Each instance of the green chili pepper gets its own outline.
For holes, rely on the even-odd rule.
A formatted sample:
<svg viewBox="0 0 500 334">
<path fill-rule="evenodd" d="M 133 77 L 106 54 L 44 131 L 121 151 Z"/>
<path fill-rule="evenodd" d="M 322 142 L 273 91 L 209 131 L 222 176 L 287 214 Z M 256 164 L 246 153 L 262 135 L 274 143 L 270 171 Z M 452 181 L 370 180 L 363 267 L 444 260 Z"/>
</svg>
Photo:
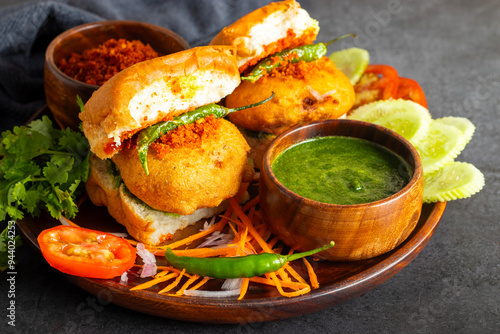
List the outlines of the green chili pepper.
<svg viewBox="0 0 500 334">
<path fill-rule="evenodd" d="M 160 122 L 142 130 L 138 135 L 137 144 L 137 148 L 140 161 L 146 174 L 149 175 L 147 164 L 147 155 L 149 147 L 153 142 L 169 131 L 173 130 L 180 126 L 190 124 L 209 115 L 213 115 L 217 118 L 221 118 L 233 112 L 258 106 L 269 101 L 274 97 L 274 92 L 271 96 L 262 101 L 249 105 L 236 108 L 228 108 L 215 104 L 209 104 L 177 116 L 168 121 Z"/>
<path fill-rule="evenodd" d="M 284 255 L 271 253 L 266 253 L 235 257 L 201 258 L 175 255 L 171 249 L 167 248 L 165 252 L 166 259 L 170 265 L 178 269 L 185 269 L 187 273 L 194 274 L 201 276 L 223 279 L 251 277 L 263 275 L 263 274 L 276 271 L 288 262 L 318 253 L 334 246 L 334 242 L 332 241 L 328 244 L 319 248 L 305 252 L 288 255 Z"/>
<path fill-rule="evenodd" d="M 322 43 L 305 45 L 285 50 L 271 55 L 267 57 L 255 66 L 251 72 L 246 76 L 242 76 L 241 79 L 249 81 L 253 83 L 260 79 L 266 71 L 268 74 L 271 70 L 280 66 L 282 62 L 287 63 L 285 62 L 297 63 L 301 61 L 311 62 L 322 58 L 327 52 L 327 46 L 348 36 L 356 37 L 356 35 L 351 33 L 339 37 L 326 43 Z M 291 60 L 284 60 L 289 57 L 292 56 Z M 280 61 L 275 61 L 277 56 Z"/>
</svg>

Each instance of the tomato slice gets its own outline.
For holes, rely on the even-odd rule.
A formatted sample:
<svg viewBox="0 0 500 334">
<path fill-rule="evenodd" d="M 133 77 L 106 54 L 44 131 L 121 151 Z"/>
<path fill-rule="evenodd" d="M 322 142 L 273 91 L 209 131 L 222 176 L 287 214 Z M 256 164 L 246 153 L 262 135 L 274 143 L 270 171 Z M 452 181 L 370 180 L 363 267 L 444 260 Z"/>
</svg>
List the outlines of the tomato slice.
<svg viewBox="0 0 500 334">
<path fill-rule="evenodd" d="M 427 104 L 425 95 L 421 87 L 418 82 L 412 79 L 399 77 L 398 92 L 397 90 L 396 98 L 401 98 L 407 100 L 411 100 L 421 105 L 427 109 Z"/>
<path fill-rule="evenodd" d="M 398 83 L 399 77 L 398 73 L 394 67 L 387 65 L 377 65 L 368 65 L 364 73 L 371 73 L 380 76 L 380 79 L 376 81 L 371 85 L 370 89 L 382 89 L 382 99 L 385 100 L 392 98 L 395 98 L 398 88 Z"/>
<path fill-rule="evenodd" d="M 65 273 L 77 276 L 107 279 L 119 276 L 134 265 L 136 257 L 136 250 L 125 240 L 108 233 L 77 227 L 61 225 L 53 228 L 47 229 L 41 232 L 37 239 L 42 253 L 44 257 L 51 266 Z"/>
</svg>

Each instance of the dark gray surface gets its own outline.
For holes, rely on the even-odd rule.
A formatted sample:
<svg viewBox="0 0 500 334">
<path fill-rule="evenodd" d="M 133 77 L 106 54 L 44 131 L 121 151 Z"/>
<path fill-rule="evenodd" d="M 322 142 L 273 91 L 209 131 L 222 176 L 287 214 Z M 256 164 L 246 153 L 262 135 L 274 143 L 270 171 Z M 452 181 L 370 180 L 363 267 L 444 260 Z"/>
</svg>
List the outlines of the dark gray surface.
<svg viewBox="0 0 500 334">
<path fill-rule="evenodd" d="M 7 278 L 1 274 L 0 330 L 7 328 L 9 333 L 59 333 L 67 330 L 71 333 L 216 333 L 224 332 L 254 333 L 498 333 L 500 323 L 499 262 L 499 230 L 500 170 L 499 129 L 500 45 L 500 1 L 400 1 L 395 14 L 386 15 L 391 1 L 316 1 L 302 3 L 314 18 L 319 20 L 321 28 L 318 40 L 323 41 L 348 32 L 361 32 L 357 45 L 369 49 L 372 63 L 383 63 L 393 65 L 401 75 L 413 78 L 420 82 L 427 96 L 430 111 L 435 118 L 452 115 L 467 117 L 476 125 L 476 133 L 458 160 L 471 162 L 485 174 L 486 186 L 480 193 L 469 199 L 449 203 L 441 222 L 427 246 L 413 262 L 384 284 L 359 297 L 332 308 L 308 315 L 281 321 L 240 325 L 211 325 L 183 322 L 143 315 L 111 304 L 103 305 L 96 299 L 66 281 L 46 264 L 38 253 L 24 246 L 17 253 L 19 264 L 16 279 L 16 328 L 7 327 L 6 309 Z"/>
</svg>

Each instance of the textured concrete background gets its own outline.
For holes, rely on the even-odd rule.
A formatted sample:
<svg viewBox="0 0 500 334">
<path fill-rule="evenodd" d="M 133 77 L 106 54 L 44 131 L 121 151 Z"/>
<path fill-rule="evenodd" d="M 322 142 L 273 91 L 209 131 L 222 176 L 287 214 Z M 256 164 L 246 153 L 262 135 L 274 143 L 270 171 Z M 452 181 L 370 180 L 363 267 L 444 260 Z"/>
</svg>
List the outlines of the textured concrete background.
<svg viewBox="0 0 500 334">
<path fill-rule="evenodd" d="M 320 22 L 321 29 L 318 41 L 325 41 L 348 32 L 356 32 L 361 38 L 353 45 L 369 49 L 372 63 L 382 63 L 394 66 L 400 74 L 417 80 L 426 93 L 430 111 L 434 118 L 452 115 L 467 117 L 476 125 L 476 133 L 458 160 L 474 163 L 486 176 L 486 186 L 480 193 L 469 199 L 449 203 L 439 226 L 427 246 L 414 261 L 387 282 L 363 295 L 335 307 L 312 314 L 282 321 L 241 325 L 208 325 L 162 319 L 133 312 L 111 304 L 81 317 L 81 310 L 92 297 L 66 281 L 28 247 L 22 247 L 18 254 L 17 297 L 18 327 L 9 329 L 9 333 L 62 333 L 68 325 L 77 324 L 76 333 L 219 333 L 223 332 L 254 333 L 498 333 L 500 314 L 499 272 L 500 256 L 499 248 L 500 152 L 499 120 L 500 56 L 500 1 L 414 1 L 406 0 L 346 1 L 302 1 L 303 6 Z M 6 328 L 5 309 L 2 305 L 0 327 Z M 0 276 L 1 295 L 4 299 L 5 276 Z"/>
</svg>

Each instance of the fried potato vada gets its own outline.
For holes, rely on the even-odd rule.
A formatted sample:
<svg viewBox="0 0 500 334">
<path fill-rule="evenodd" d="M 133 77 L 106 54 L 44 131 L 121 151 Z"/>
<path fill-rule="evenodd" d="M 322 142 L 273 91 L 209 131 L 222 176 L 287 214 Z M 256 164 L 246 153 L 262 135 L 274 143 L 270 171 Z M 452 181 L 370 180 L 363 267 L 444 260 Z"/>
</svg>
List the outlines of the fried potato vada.
<svg viewBox="0 0 500 334">
<path fill-rule="evenodd" d="M 231 108 L 238 107 L 259 101 L 274 92 L 276 96 L 269 102 L 260 106 L 239 111 L 229 115 L 230 121 L 243 128 L 254 131 L 261 131 L 273 134 L 278 134 L 297 124 L 316 120 L 338 118 L 347 112 L 353 105 L 355 98 L 354 90 L 348 79 L 334 64 L 327 56 L 313 63 L 303 63 L 289 64 L 293 69 L 283 71 L 292 75 L 270 75 L 254 83 L 243 81 L 225 100 L 226 106 Z"/>
<path fill-rule="evenodd" d="M 138 158 L 135 147 L 126 148 L 115 155 L 112 159 L 120 171 L 123 180 L 128 189 L 132 193 L 154 209 L 184 215 L 189 215 L 199 208 L 218 206 L 222 201 L 235 195 L 239 189 L 241 182 L 250 180 L 252 176 L 252 168 L 249 164 L 247 157 L 250 148 L 244 138 L 234 125 L 223 119 L 206 119 L 197 124 L 202 126 L 204 132 L 189 143 L 180 145 L 155 143 L 148 155 L 148 161 L 150 176 L 146 175 Z M 183 131 L 182 127 L 174 131 L 168 136 L 176 136 L 176 132 Z M 202 123 L 211 123 L 209 126 Z"/>
</svg>

